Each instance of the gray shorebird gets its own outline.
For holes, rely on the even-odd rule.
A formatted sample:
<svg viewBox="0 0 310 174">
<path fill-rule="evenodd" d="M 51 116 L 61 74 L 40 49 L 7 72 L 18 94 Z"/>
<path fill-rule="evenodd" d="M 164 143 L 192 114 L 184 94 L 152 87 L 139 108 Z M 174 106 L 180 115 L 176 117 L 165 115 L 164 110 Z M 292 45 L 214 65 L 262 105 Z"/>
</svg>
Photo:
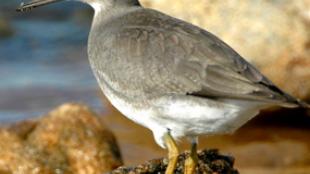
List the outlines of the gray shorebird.
<svg viewBox="0 0 310 174">
<path fill-rule="evenodd" d="M 158 145 L 168 149 L 168 156 L 169 162 L 165 174 L 172 174 L 175 168 L 179 151 L 175 140 L 181 137 L 188 137 L 192 144 L 190 156 L 185 163 L 185 174 L 194 174 L 197 161 L 197 137 L 202 134 L 221 134 L 233 132 L 257 114 L 260 109 L 275 105 L 287 107 L 308 107 L 308 105 L 287 94 L 277 87 L 229 46 L 217 37 L 209 32 L 184 21 L 172 17 L 152 9 L 143 8 L 137 0 L 79 0 L 92 6 L 95 12 L 88 43 L 88 54 L 91 67 L 102 90 L 111 103 L 122 113 L 131 120 L 152 130 L 155 139 Z M 23 11 L 46 4 L 63 1 L 61 0 L 36 0 L 22 5 L 16 10 Z"/>
</svg>

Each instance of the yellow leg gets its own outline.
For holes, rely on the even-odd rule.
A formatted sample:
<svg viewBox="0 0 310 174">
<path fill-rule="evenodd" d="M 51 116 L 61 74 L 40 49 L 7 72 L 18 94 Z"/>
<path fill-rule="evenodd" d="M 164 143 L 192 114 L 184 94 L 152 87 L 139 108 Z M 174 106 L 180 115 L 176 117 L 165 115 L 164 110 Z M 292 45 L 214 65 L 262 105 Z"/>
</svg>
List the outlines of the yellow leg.
<svg viewBox="0 0 310 174">
<path fill-rule="evenodd" d="M 195 169 L 197 165 L 198 161 L 197 148 L 197 144 L 198 143 L 194 142 L 193 141 L 190 153 L 190 156 L 186 159 L 185 163 L 184 174 L 193 174 L 195 173 Z"/>
<path fill-rule="evenodd" d="M 170 134 L 171 133 L 167 133 L 164 138 L 166 146 L 167 146 L 168 152 L 168 158 L 169 160 L 167 168 L 165 172 L 165 174 L 173 174 L 176 167 L 178 157 L 179 153 L 178 147 L 177 147 L 176 143 L 173 138 Z"/>
</svg>

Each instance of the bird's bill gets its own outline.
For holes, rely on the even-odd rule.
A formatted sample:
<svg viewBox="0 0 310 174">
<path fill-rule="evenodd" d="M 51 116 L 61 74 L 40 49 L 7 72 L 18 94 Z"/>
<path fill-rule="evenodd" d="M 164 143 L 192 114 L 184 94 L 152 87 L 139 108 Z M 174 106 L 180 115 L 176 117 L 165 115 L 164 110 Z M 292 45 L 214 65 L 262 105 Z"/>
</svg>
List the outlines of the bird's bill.
<svg viewBox="0 0 310 174">
<path fill-rule="evenodd" d="M 21 3 L 20 7 L 16 9 L 16 10 L 20 12 L 29 11 L 34 8 L 42 6 L 53 3 L 58 2 L 63 0 L 33 0 L 27 3 Z"/>
</svg>

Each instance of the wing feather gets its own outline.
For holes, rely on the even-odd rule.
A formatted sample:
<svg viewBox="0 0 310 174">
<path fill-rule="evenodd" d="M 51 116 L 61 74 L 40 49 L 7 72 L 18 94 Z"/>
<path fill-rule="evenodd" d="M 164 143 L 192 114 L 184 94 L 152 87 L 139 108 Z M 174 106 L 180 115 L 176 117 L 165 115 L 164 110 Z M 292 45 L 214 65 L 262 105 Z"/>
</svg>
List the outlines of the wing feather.
<svg viewBox="0 0 310 174">
<path fill-rule="evenodd" d="M 192 95 L 202 97 L 231 98 L 246 100 L 258 100 L 270 102 L 297 103 L 296 99 L 283 92 L 257 70 L 230 47 L 214 35 L 197 27 L 185 22 L 165 15 L 159 12 L 152 10 L 141 10 L 125 17 L 123 21 L 131 21 L 116 31 L 117 37 L 113 40 L 118 47 L 118 56 L 122 56 L 126 55 L 124 61 L 128 60 L 126 65 L 131 68 L 136 69 L 135 73 L 123 72 L 133 81 L 141 86 L 132 88 L 135 89 L 139 88 L 147 95 L 154 96 L 164 95 L 168 93 L 187 95 Z M 131 90 L 129 83 L 127 90 Z M 140 20 L 132 20 L 137 18 Z M 137 72 L 141 72 L 140 76 Z"/>
</svg>

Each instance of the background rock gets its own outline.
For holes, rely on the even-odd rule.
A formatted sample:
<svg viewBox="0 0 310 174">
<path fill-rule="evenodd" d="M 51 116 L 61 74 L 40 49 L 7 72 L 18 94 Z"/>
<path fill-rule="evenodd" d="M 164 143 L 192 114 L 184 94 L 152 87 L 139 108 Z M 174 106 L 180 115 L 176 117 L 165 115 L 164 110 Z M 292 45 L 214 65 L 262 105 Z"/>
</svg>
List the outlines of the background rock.
<svg viewBox="0 0 310 174">
<path fill-rule="evenodd" d="M 0 130 L 0 174 L 23 173 L 35 174 L 42 173 L 44 174 L 49 172 L 44 172 L 44 167 L 43 167 L 32 157 L 28 154 L 24 148 L 24 144 L 22 140 L 16 135 L 13 133 L 9 132 L 5 130 Z"/>
<path fill-rule="evenodd" d="M 85 106 L 72 104 L 66 104 L 51 112 L 47 115 L 37 121 L 17 124 L 0 131 L 0 173 L 39 173 L 47 174 L 52 173 L 97 174 L 109 171 L 121 165 L 122 161 L 116 140 L 111 132 L 106 128 L 101 119 L 94 114 L 90 109 Z"/>
<path fill-rule="evenodd" d="M 310 62 L 310 53 L 309 49 L 310 37 L 310 4 L 308 0 L 291 1 L 287 0 L 283 1 L 273 0 L 232 0 L 228 1 L 214 0 L 181 0 L 177 1 L 171 0 L 141 0 L 145 6 L 157 9 L 171 15 L 193 23 L 210 31 L 218 36 L 230 45 L 250 62 L 253 63 L 277 84 L 295 96 L 305 99 L 310 99 Z"/>
</svg>

